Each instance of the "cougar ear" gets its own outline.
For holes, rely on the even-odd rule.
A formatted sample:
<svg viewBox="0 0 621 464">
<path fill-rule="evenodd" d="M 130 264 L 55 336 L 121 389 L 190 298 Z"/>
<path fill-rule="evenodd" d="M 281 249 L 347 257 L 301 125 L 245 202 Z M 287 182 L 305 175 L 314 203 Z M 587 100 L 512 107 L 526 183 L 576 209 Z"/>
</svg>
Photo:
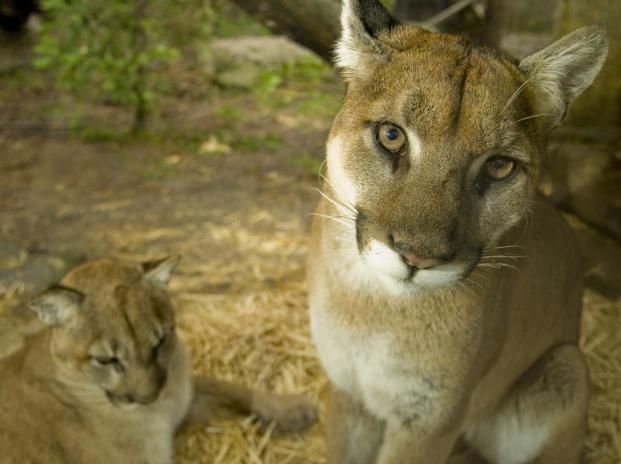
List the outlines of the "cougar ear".
<svg viewBox="0 0 621 464">
<path fill-rule="evenodd" d="M 66 287 L 56 286 L 33 298 L 30 302 L 29 306 L 31 310 L 35 311 L 41 321 L 50 326 L 56 326 L 64 324 L 74 316 L 79 310 L 84 299 L 84 294 L 75 290 Z"/>
<path fill-rule="evenodd" d="M 563 37 L 546 48 L 525 58 L 519 65 L 520 69 L 526 73 L 529 83 L 535 94 L 535 105 L 538 113 L 549 115 L 551 122 L 551 128 L 560 124 L 565 117 L 571 102 L 585 90 L 589 87 L 600 71 L 607 57 L 608 43 L 605 30 L 598 26 L 591 26 L 581 28 Z"/>
<path fill-rule="evenodd" d="M 381 3 L 377 0 L 343 0 L 341 16 L 342 33 L 336 47 L 336 65 L 349 73 L 354 73 L 364 67 L 368 61 L 382 59 L 388 52 L 378 39 L 378 35 L 384 31 L 390 30 L 398 26 L 399 22 L 395 20 Z"/>
<path fill-rule="evenodd" d="M 142 263 L 143 270 L 145 279 L 157 285 L 166 286 L 169 282 L 173 273 L 180 261 L 181 257 L 177 255 L 158 260 Z"/>
</svg>

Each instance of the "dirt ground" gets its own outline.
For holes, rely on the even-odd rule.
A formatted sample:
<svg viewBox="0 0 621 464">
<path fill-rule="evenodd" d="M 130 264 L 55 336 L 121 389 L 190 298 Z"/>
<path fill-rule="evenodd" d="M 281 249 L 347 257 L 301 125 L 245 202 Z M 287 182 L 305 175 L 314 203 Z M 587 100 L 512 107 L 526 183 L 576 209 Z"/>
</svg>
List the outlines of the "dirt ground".
<svg viewBox="0 0 621 464">
<path fill-rule="evenodd" d="M 88 259 L 109 256 L 140 261 L 178 253 L 184 257 L 171 286 L 178 306 L 179 328 L 190 346 L 196 372 L 283 392 L 303 392 L 317 398 L 324 382 L 308 335 L 304 283 L 304 271 L 308 217 L 318 196 L 314 190 L 331 115 L 322 110 L 316 112 L 295 86 L 278 91 L 269 98 L 281 102 L 281 111 L 274 111 L 271 102 L 236 92 L 196 99 L 196 95 L 165 100 L 156 128 L 153 135 L 133 137 L 102 136 L 68 130 L 64 110 L 71 105 L 44 85 L 21 86 L 17 75 L 0 92 L 3 111 L 0 117 L 0 240 L 29 249 L 44 249 L 59 253 L 81 254 Z M 179 461 L 200 463 L 285 462 L 323 462 L 324 448 L 319 426 L 310 435 L 269 440 L 247 420 L 182 431 L 179 441 Z M 124 111 L 102 105 L 87 108 L 85 118 L 116 130 L 127 117 Z M 326 88 L 338 102 L 339 86 L 330 81 Z"/>
<path fill-rule="evenodd" d="M 29 248 L 77 252 L 90 259 L 105 256 L 139 260 L 180 253 L 184 259 L 171 285 L 179 310 L 179 327 L 192 352 L 194 371 L 282 392 L 305 392 L 320 400 L 325 382 L 308 336 L 304 281 L 309 217 L 318 196 L 315 190 L 324 141 L 343 88 L 333 81 L 321 82 L 312 93 L 302 83 L 288 85 L 265 98 L 235 92 L 207 94 L 186 93 L 166 100 L 150 136 L 119 137 L 104 133 L 69 130 L 68 109 L 82 104 L 55 93 L 40 81 L 21 86 L 22 73 L 0 82 L 0 131 L 0 240 Z M 621 383 L 620 305 L 589 291 L 586 296 L 585 347 L 595 368 L 595 397 L 586 462 L 600 464 L 621 463 L 621 409 L 618 399 Z M 277 439 L 257 432 L 248 420 L 183 430 L 177 443 L 180 463 L 322 463 L 324 452 L 321 424 L 305 435 Z M 124 111 L 103 104 L 85 109 L 86 120 L 117 129 L 128 121 Z"/>
</svg>

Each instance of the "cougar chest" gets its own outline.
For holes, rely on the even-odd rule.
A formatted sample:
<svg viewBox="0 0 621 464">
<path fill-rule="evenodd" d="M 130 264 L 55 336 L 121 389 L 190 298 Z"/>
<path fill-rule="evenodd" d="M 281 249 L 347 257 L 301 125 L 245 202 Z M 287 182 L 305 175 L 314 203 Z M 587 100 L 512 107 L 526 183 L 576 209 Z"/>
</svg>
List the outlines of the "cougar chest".
<svg viewBox="0 0 621 464">
<path fill-rule="evenodd" d="M 444 376 L 442 369 L 437 366 L 430 368 L 424 358 L 418 361 L 407 354 L 401 352 L 398 342 L 388 334 L 357 330 L 340 323 L 326 308 L 314 306 L 311 313 L 311 328 L 314 341 L 322 364 L 331 380 L 338 389 L 348 392 L 359 399 L 367 409 L 380 418 L 398 415 L 405 421 L 410 421 L 429 413 L 429 409 L 439 404 L 443 389 L 442 380 Z"/>
</svg>

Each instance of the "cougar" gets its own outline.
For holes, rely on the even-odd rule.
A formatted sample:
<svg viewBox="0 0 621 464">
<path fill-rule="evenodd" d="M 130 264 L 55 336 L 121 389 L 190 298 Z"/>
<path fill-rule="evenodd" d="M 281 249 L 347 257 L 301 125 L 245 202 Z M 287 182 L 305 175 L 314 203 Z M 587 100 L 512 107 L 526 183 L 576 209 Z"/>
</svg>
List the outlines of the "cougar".
<svg viewBox="0 0 621 464">
<path fill-rule="evenodd" d="M 0 461 L 9 464 L 59 464 L 78 463 L 101 464 L 167 464 L 173 462 L 173 437 L 176 429 L 183 423 L 204 423 L 217 417 L 235 414 L 254 414 L 264 423 L 275 421 L 279 431 L 302 430 L 315 421 L 316 413 L 311 401 L 302 396 L 283 396 L 250 390 L 240 386 L 199 377 L 192 379 L 186 349 L 175 333 L 175 315 L 166 287 L 179 258 L 170 258 L 162 261 L 141 265 L 106 259 L 83 264 L 69 272 L 59 285 L 34 298 L 30 304 L 46 328 L 28 339 L 23 348 L 0 362 Z"/>
<path fill-rule="evenodd" d="M 572 232 L 561 216 L 536 191 L 546 165 L 546 135 L 565 118 L 569 104 L 597 77 L 607 54 L 607 39 L 601 27 L 583 27 L 519 62 L 461 38 L 397 23 L 377 0 L 344 0 L 342 12 L 342 31 L 335 57 L 348 85 L 344 102 L 335 119 L 327 143 L 327 172 L 312 227 L 308 269 L 312 337 L 332 388 L 327 427 L 330 464 L 439 464 L 450 462 L 573 464 L 580 462 L 590 393 L 589 373 L 578 344 L 582 288 L 581 262 Z"/>
</svg>

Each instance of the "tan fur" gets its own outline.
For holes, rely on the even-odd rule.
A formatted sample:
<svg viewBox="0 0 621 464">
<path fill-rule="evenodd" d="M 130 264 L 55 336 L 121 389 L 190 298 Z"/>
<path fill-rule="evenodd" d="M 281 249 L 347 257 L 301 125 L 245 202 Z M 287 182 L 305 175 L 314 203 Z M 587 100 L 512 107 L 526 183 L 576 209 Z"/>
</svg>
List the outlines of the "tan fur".
<svg viewBox="0 0 621 464">
<path fill-rule="evenodd" d="M 84 463 L 95 464 L 167 464 L 173 462 L 173 438 L 175 430 L 183 423 L 204 423 L 216 417 L 240 414 L 255 414 L 264 424 L 275 420 L 279 431 L 302 430 L 315 420 L 316 412 L 309 400 L 301 396 L 281 396 L 252 390 L 236 385 L 203 378 L 191 379 L 186 349 L 175 333 L 174 311 L 165 287 L 178 260 L 171 259 L 143 266 L 110 260 L 100 260 L 77 267 L 63 279 L 61 287 L 54 288 L 34 299 L 30 305 L 49 327 L 28 339 L 25 348 L 0 361 L 0 461 L 9 464 L 39 463 L 52 464 Z M 122 365 L 101 364 L 102 359 L 117 357 Z"/>
<path fill-rule="evenodd" d="M 545 161 L 546 133 L 563 118 L 569 103 L 596 77 L 606 55 L 606 39 L 600 28 L 584 28 L 519 64 L 458 38 L 394 24 L 375 0 L 345 0 L 343 14 L 344 34 L 337 51 L 349 88 L 328 140 L 327 174 L 312 231 L 308 271 L 312 334 L 333 389 L 328 428 L 329 462 L 335 464 L 439 464 L 447 462 L 458 442 L 465 442 L 471 450 L 453 456 L 453 462 L 478 462 L 481 457 L 496 464 L 574 464 L 579 462 L 589 396 L 588 372 L 578 345 L 583 272 L 572 232 L 557 212 L 535 193 Z M 385 120 L 401 128 L 409 141 L 405 152 L 396 156 L 382 151 L 375 140 L 375 129 Z M 482 167 L 492 156 L 510 157 L 517 166 L 514 175 L 501 182 L 483 182 Z M 408 268 L 398 254 L 400 244 L 427 263 L 440 263 L 428 269 Z"/>
</svg>

